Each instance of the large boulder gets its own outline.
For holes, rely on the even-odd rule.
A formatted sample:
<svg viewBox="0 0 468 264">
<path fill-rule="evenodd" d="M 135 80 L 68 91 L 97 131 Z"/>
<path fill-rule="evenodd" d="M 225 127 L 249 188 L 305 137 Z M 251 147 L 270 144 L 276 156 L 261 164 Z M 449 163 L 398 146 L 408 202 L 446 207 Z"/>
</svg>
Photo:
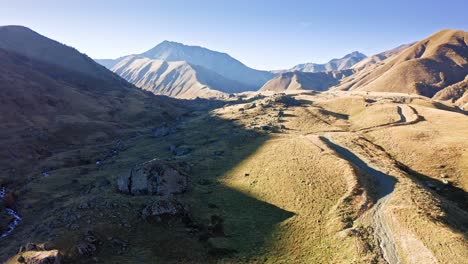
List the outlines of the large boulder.
<svg viewBox="0 0 468 264">
<path fill-rule="evenodd" d="M 22 259 L 24 259 L 24 263 L 29 264 L 60 264 L 60 260 L 61 258 L 60 254 L 58 250 L 52 250 L 48 251 L 28 251 L 23 254 Z"/>
<path fill-rule="evenodd" d="M 188 183 L 188 177 L 174 166 L 157 160 L 153 160 L 133 167 L 130 171 L 120 176 L 117 180 L 118 190 L 124 193 L 135 195 L 143 195 L 147 194 L 164 196 L 166 195 L 182 193 L 186 191 Z"/>
</svg>

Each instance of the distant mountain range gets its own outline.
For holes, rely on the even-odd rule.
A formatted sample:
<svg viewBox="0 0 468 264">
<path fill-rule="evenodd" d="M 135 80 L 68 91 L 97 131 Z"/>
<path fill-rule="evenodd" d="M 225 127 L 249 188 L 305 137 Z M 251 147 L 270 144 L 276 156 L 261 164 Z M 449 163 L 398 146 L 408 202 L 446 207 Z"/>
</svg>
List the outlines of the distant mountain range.
<svg viewBox="0 0 468 264">
<path fill-rule="evenodd" d="M 445 98 L 451 95 L 459 96 L 450 100 L 456 101 L 464 96 L 459 94 L 465 91 L 464 81 L 467 74 L 467 56 L 466 31 L 446 30 L 437 33 L 422 41 L 402 45 L 369 57 L 357 51 L 350 53 L 339 59 L 333 59 L 324 64 L 310 63 L 300 64 L 286 70 L 266 72 L 252 69 L 226 54 L 195 46 L 188 46 L 180 43 L 165 41 L 151 49 L 140 54 L 124 56 L 114 60 L 96 60 L 128 81 L 141 88 L 157 94 L 180 98 L 210 97 L 221 98 L 233 93 L 248 91 L 281 91 L 295 89 L 308 89 L 322 91 L 329 89 L 379 91 L 413 93 L 431 97 L 446 87 L 452 86 L 449 92 L 439 93 L 438 98 Z"/>
<path fill-rule="evenodd" d="M 337 59 L 333 59 L 328 62 L 324 64 L 310 63 L 299 64 L 289 69 L 285 70 L 277 70 L 271 72 L 277 73 L 292 72 L 296 71 L 307 72 L 315 72 L 336 71 L 350 69 L 352 66 L 366 58 L 367 56 L 357 51 L 355 51 L 349 54 L 348 54 L 341 58 Z"/>
<path fill-rule="evenodd" d="M 422 95 L 440 100 L 450 101 L 462 107 L 468 107 L 468 33 L 464 31 L 450 30 L 442 30 L 423 40 L 414 43 L 401 45 L 393 49 L 365 58 L 362 54 L 355 52 L 345 56 L 342 60 L 333 60 L 319 67 L 315 64 L 302 64 L 283 72 L 262 87 L 261 91 L 280 91 L 301 89 L 321 91 L 330 89 L 409 93 Z M 303 71 L 315 71 L 325 69 L 339 69 L 335 71 L 312 73 Z"/>
<path fill-rule="evenodd" d="M 174 42 L 164 41 L 153 48 L 140 54 L 124 56 L 114 60 L 106 59 L 96 59 L 97 62 L 120 74 L 124 73 L 123 77 L 141 88 L 160 94 L 182 98 L 209 97 L 223 93 L 250 91 L 257 90 L 270 79 L 274 77 L 274 74 L 266 71 L 261 71 L 250 68 L 225 53 L 221 53 L 197 46 L 190 46 Z"/>
<path fill-rule="evenodd" d="M 338 71 L 318 72 L 306 72 L 298 71 L 281 73 L 277 76 L 265 84 L 259 91 L 269 91 L 280 92 L 290 90 L 305 90 L 326 91 L 331 87 L 340 83 L 338 82 L 345 77 L 352 75 L 354 71 L 349 69 L 347 70 Z"/>
</svg>

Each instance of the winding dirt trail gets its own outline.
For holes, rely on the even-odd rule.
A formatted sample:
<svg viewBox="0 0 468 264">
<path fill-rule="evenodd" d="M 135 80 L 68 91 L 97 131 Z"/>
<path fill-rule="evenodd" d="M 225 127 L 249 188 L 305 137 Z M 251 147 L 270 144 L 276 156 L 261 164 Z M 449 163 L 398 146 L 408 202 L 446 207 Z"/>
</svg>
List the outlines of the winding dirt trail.
<svg viewBox="0 0 468 264">
<path fill-rule="evenodd" d="M 377 201 L 375 205 L 371 208 L 370 213 L 372 221 L 372 226 L 374 230 L 374 236 L 378 241 L 382 256 L 387 263 L 393 264 L 401 263 L 401 260 L 397 252 L 395 236 L 391 229 L 387 218 L 386 211 L 397 181 L 396 178 L 385 173 L 374 164 L 369 164 L 360 158 L 350 150 L 334 142 L 331 137 L 332 132 L 328 132 L 323 135 L 322 140 L 331 148 L 343 159 L 357 167 L 364 173 L 373 177 L 376 181 Z M 400 120 L 396 122 L 365 128 L 357 131 L 345 132 L 343 133 L 351 133 L 358 134 L 380 129 L 397 126 L 414 124 L 422 120 L 415 109 L 408 105 L 402 104 L 397 106 L 397 112 L 400 116 Z M 366 148 L 366 151 L 376 157 L 385 157 L 384 153 L 379 153 L 371 146 L 360 146 Z"/>
<path fill-rule="evenodd" d="M 338 154 L 342 158 L 357 167 L 363 172 L 373 177 L 376 181 L 377 201 L 375 205 L 371 208 L 370 212 L 375 237 L 378 241 L 382 256 L 387 263 L 393 264 L 402 263 L 396 249 L 396 243 L 395 236 L 390 227 L 389 222 L 385 213 L 396 183 L 396 178 L 385 173 L 374 164 L 369 164 L 360 158 L 350 150 L 334 142 L 331 137 L 332 133 L 328 132 L 323 135 L 322 140 Z M 370 127 L 350 132 L 353 133 L 363 133 L 371 131 L 395 126 L 408 125 L 419 122 L 421 118 L 413 107 L 405 104 L 397 105 L 397 112 L 401 118 L 396 122 Z M 373 148 L 366 147 L 367 151 L 378 157 L 383 157 L 382 153 L 376 153 Z"/>
<path fill-rule="evenodd" d="M 371 176 L 375 179 L 377 184 L 376 188 L 378 197 L 376 204 L 371 209 L 370 214 L 372 217 L 372 224 L 374 231 L 374 235 L 377 239 L 384 259 L 389 263 L 401 263 L 401 262 L 396 249 L 396 244 L 393 232 L 390 228 L 385 213 L 389 199 L 390 199 L 396 183 L 396 179 L 393 177 L 384 173 L 373 166 L 368 164 L 348 149 L 336 144 L 331 138 L 329 134 L 325 134 L 323 138 L 326 144 L 336 151 L 339 156 L 355 166 L 365 173 Z"/>
<path fill-rule="evenodd" d="M 359 129 L 352 132 L 369 132 L 375 130 L 380 129 L 397 126 L 408 125 L 416 123 L 420 121 L 421 121 L 421 117 L 419 116 L 414 108 L 408 105 L 398 105 L 397 108 L 397 112 L 400 116 L 400 120 L 390 123 L 364 128 Z"/>
</svg>

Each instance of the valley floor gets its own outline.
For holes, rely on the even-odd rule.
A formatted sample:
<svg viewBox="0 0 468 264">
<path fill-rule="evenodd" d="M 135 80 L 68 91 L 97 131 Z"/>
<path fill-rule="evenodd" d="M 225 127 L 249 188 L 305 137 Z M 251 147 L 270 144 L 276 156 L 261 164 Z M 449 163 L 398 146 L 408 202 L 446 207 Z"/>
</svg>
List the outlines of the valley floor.
<svg viewBox="0 0 468 264">
<path fill-rule="evenodd" d="M 199 109 L 158 131 L 143 131 L 138 136 L 98 147 L 60 152 L 41 162 L 40 167 L 52 168 L 46 178 L 32 171 L 28 185 L 19 189 L 17 205 L 22 221 L 10 235 L 0 239 L 0 254 L 2 261 L 16 254 L 20 246 L 30 242 L 38 244 L 49 242 L 47 247 L 59 249 L 65 262 L 79 263 L 387 263 L 468 263 L 467 229 L 468 225 L 468 117 L 465 113 L 422 97 L 397 94 L 329 92 L 323 93 L 300 92 L 287 94 L 248 94 L 241 100 L 227 102 L 223 107 L 207 110 Z M 117 179 L 135 165 L 155 159 L 176 165 L 189 175 L 188 191 L 169 197 L 186 207 L 184 216 L 154 221 L 142 220 L 143 211 L 163 198 L 155 195 L 128 195 L 117 191 Z M 76 248 L 85 242 L 95 246 L 83 254 Z M 106 153 L 111 150 L 116 152 L 104 160 L 95 153 Z M 84 159 L 92 161 L 84 164 L 73 161 Z M 11 258 L 7 263 L 16 263 L 18 255 Z M 89 242 L 90 233 L 94 241 Z"/>
</svg>

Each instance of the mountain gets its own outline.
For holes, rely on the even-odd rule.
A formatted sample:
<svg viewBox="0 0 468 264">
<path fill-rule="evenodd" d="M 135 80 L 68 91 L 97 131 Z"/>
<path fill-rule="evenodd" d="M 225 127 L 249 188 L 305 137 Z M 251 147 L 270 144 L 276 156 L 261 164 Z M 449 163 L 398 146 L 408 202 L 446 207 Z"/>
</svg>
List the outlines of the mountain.
<svg viewBox="0 0 468 264">
<path fill-rule="evenodd" d="M 5 26 L 0 29 L 0 92 L 0 146 L 0 168 L 25 168 L 31 166 L 29 162 L 46 157 L 59 148 L 69 148 L 73 146 L 83 146 L 108 140 L 138 128 L 166 121 L 180 112 L 180 107 L 176 105 L 168 98 L 159 97 L 137 88 L 74 49 L 42 36 L 28 28 L 13 26 Z M 19 166 L 18 162 L 24 165 Z"/>
<path fill-rule="evenodd" d="M 280 92 L 288 90 L 308 90 L 323 91 L 327 90 L 331 87 L 337 85 L 341 79 L 352 74 L 354 72 L 351 70 L 342 70 L 344 71 L 324 72 L 304 72 L 298 71 L 282 73 L 265 84 L 259 91 L 271 91 Z"/>
<path fill-rule="evenodd" d="M 380 65 L 359 71 L 346 79 L 335 89 L 392 92 L 413 93 L 431 97 L 443 88 L 456 83 L 462 81 L 468 73 L 468 32 L 458 30 L 444 30 L 434 34 L 427 38 L 416 43 L 405 49 L 397 55 L 393 56 L 386 60 Z"/>
<path fill-rule="evenodd" d="M 137 56 L 128 56 L 113 67 L 114 72 L 139 87 L 157 94 L 180 98 L 211 97 L 221 97 L 225 96 L 229 93 L 242 92 L 247 86 L 239 82 L 227 79 L 220 75 L 201 66 L 193 65 L 184 61 L 169 61 L 157 59 L 153 59 Z"/>
<path fill-rule="evenodd" d="M 198 46 L 190 46 L 175 42 L 165 41 L 153 48 L 140 54 L 130 55 L 132 59 L 136 57 L 169 62 L 186 62 L 194 71 L 201 70 L 197 74 L 200 79 L 186 80 L 176 80 L 181 75 L 177 74 L 172 75 L 173 80 L 165 79 L 173 83 L 189 83 L 193 84 L 198 82 L 202 79 L 213 80 L 202 84 L 209 87 L 210 90 L 224 91 L 232 89 L 239 91 L 253 91 L 259 88 L 269 80 L 274 77 L 273 73 L 251 69 L 227 54 L 214 51 Z M 126 59 L 130 56 L 125 56 L 114 60 L 104 59 L 95 60 L 115 72 L 116 66 Z M 167 91 L 167 87 L 157 87 L 148 83 L 147 80 L 142 80 L 133 77 L 130 81 L 138 86 L 138 83 L 146 83 L 145 87 L 151 86 L 156 88 L 150 90 L 159 91 Z M 178 94 L 189 94 L 196 95 L 192 92 L 186 92 L 181 90 Z M 208 97 L 201 92 L 196 96 Z M 171 97 L 174 93 L 162 93 Z M 120 72 L 122 67 L 119 66 Z"/>
<path fill-rule="evenodd" d="M 352 66 L 366 58 L 367 56 L 357 51 L 353 51 L 355 52 L 350 53 L 339 59 L 333 59 L 328 62 L 324 64 L 310 63 L 299 64 L 287 70 L 273 71 L 277 73 L 290 72 L 298 71 L 307 72 L 315 72 L 334 71 L 350 69 Z"/>
<path fill-rule="evenodd" d="M 373 55 L 362 60 L 351 67 L 352 69 L 360 71 L 368 67 L 372 67 L 373 65 L 382 63 L 385 60 L 400 53 L 414 44 L 415 43 L 412 43 L 408 44 L 404 44 L 397 47 L 380 53 L 375 55 Z"/>
</svg>

